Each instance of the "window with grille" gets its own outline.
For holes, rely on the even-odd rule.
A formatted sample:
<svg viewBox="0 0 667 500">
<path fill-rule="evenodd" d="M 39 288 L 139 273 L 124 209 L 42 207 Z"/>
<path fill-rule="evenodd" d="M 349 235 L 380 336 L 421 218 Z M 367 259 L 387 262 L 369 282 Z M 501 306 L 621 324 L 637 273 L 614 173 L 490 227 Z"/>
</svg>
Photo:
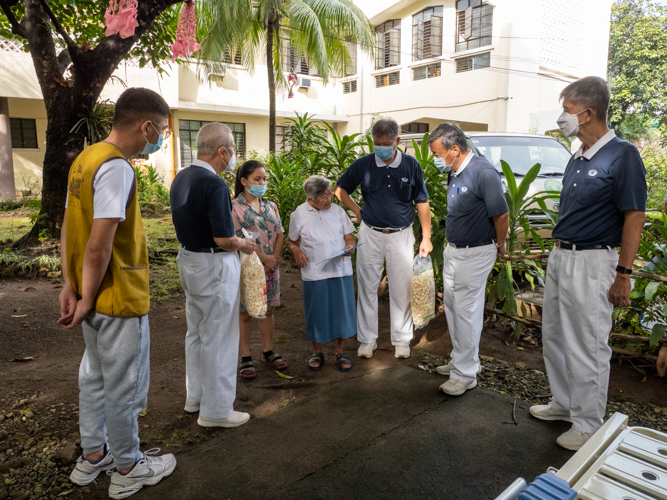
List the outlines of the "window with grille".
<svg viewBox="0 0 667 500">
<path fill-rule="evenodd" d="M 400 63 L 400 20 L 389 20 L 375 28 L 376 38 L 376 69 L 381 69 L 399 65 Z"/>
<path fill-rule="evenodd" d="M 357 74 L 357 43 L 348 41 L 346 42 L 348 50 L 350 57 L 350 64 L 348 68 L 347 66 L 346 76 L 351 76 Z"/>
<path fill-rule="evenodd" d="M 421 60 L 441 56 L 442 52 L 443 7 L 430 7 L 413 16 L 412 49 L 413 57 L 413 61 Z"/>
<path fill-rule="evenodd" d="M 436 63 L 432 64 L 413 68 L 413 80 L 419 80 L 441 76 L 441 63 Z"/>
<path fill-rule="evenodd" d="M 392 85 L 400 84 L 400 72 L 387 73 L 389 74 L 377 75 L 375 77 L 376 83 L 376 87 L 384 87 Z"/>
<path fill-rule="evenodd" d="M 287 132 L 287 126 L 281 125 L 276 125 L 275 143 L 277 148 L 281 151 L 285 151 L 291 149 L 291 141 L 287 137 L 286 130 Z"/>
<path fill-rule="evenodd" d="M 343 93 L 346 94 L 357 92 L 357 80 L 352 80 L 354 81 L 344 82 L 343 85 Z"/>
<path fill-rule="evenodd" d="M 197 150 L 196 137 L 199 129 L 210 121 L 188 120 L 179 120 L 179 133 L 180 151 L 181 167 L 188 167 L 197 156 Z M 231 129 L 235 144 L 236 154 L 238 159 L 245 159 L 245 124 L 241 123 L 236 123 L 222 122 Z"/>
<path fill-rule="evenodd" d="M 457 25 L 456 52 L 464 51 L 486 46 L 492 44 L 492 36 L 493 6 L 486 4 L 481 0 L 457 0 Z"/>
<path fill-rule="evenodd" d="M 421 133 L 421 134 L 429 132 L 429 123 L 424 123 L 412 122 L 401 127 L 401 132 L 404 133 Z"/>
<path fill-rule="evenodd" d="M 33 119 L 10 118 L 10 125 L 12 148 L 15 149 L 21 149 L 28 148 L 37 149 L 38 147 L 36 129 L 36 121 Z"/>
<path fill-rule="evenodd" d="M 304 55 L 294 48 L 292 46 L 291 38 L 286 37 L 282 39 L 283 47 L 282 46 L 281 62 L 282 70 L 287 73 L 293 72 L 297 74 L 316 76 L 318 75 L 316 68 L 309 67 Z"/>
<path fill-rule="evenodd" d="M 472 56 L 459 59 L 457 59 L 456 64 L 456 71 L 457 73 L 475 70 L 477 69 L 486 68 L 490 67 L 490 53 L 489 52 Z"/>
<path fill-rule="evenodd" d="M 231 50 L 226 50 L 224 54 L 224 63 L 227 64 L 231 64 L 240 65 L 242 64 L 242 60 L 240 51 L 236 50 L 232 52 Z"/>
</svg>

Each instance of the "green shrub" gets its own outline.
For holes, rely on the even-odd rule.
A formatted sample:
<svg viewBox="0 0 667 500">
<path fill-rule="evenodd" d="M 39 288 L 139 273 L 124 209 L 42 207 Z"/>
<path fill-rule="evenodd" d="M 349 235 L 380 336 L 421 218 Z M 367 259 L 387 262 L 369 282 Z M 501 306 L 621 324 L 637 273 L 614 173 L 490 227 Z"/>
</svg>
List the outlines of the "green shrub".
<svg viewBox="0 0 667 500">
<path fill-rule="evenodd" d="M 169 190 L 164 182 L 164 175 L 159 173 L 156 168 L 147 165 L 145 168 L 135 167 L 137 182 L 137 191 L 139 203 L 142 211 L 159 214 L 169 208 L 170 204 Z"/>
</svg>

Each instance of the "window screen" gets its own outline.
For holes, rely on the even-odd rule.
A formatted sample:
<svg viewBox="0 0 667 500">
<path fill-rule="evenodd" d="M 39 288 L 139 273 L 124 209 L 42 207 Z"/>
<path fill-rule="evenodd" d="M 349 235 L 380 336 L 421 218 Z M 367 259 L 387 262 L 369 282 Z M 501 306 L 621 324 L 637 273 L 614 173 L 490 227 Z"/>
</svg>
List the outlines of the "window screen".
<svg viewBox="0 0 667 500">
<path fill-rule="evenodd" d="M 196 136 L 200 128 L 204 125 L 211 122 L 207 121 L 190 120 L 179 120 L 179 131 L 181 167 L 188 167 L 197 156 Z M 245 124 L 241 123 L 236 123 L 222 122 L 226 125 L 231 128 L 234 139 L 236 151 L 236 155 L 238 159 L 244 159 L 246 146 L 245 143 Z"/>
<path fill-rule="evenodd" d="M 34 119 L 10 118 L 10 124 L 12 148 L 17 149 L 29 148 L 38 149 L 36 129 L 36 122 Z"/>
</svg>

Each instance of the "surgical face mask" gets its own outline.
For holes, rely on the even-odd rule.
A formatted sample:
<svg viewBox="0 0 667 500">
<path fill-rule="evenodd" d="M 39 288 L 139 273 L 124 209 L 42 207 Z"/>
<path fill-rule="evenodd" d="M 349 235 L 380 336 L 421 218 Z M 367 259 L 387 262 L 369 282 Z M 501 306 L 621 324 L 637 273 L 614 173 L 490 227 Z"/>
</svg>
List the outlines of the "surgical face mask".
<svg viewBox="0 0 667 500">
<path fill-rule="evenodd" d="M 393 146 L 374 146 L 374 153 L 380 160 L 385 161 L 389 159 L 394 154 L 394 150 Z"/>
<path fill-rule="evenodd" d="M 576 137 L 579 131 L 579 126 L 585 122 L 579 123 L 577 116 L 582 113 L 588 109 L 588 107 L 576 114 L 571 114 L 564 111 L 557 120 L 557 123 L 563 134 L 568 137 Z"/>
<path fill-rule="evenodd" d="M 158 135 L 158 142 L 155 144 L 150 143 L 145 132 L 144 134 L 147 143 L 143 150 L 138 154 L 143 154 L 145 155 L 152 154 L 160 150 L 163 144 L 163 134 L 159 134 L 159 133 L 153 124 L 151 124 Z"/>
<path fill-rule="evenodd" d="M 440 157 L 442 158 L 436 157 L 434 159 L 434 164 L 440 171 L 444 172 L 448 172 L 452 169 L 453 165 L 453 160 L 452 163 L 448 165 L 446 161 L 446 158 L 449 153 L 449 152 L 444 156 L 446 157 Z"/>
<path fill-rule="evenodd" d="M 229 163 L 226 163 L 226 167 L 223 172 L 232 172 L 235 170 L 236 164 L 236 156 L 234 155 L 230 155 L 230 159 Z M 221 158 L 223 162 L 224 163 L 225 163 L 224 159 L 221 154 Z"/>
<path fill-rule="evenodd" d="M 252 196 L 259 197 L 263 196 L 266 193 L 267 189 L 267 185 L 250 184 L 247 188 L 248 191 Z"/>
</svg>

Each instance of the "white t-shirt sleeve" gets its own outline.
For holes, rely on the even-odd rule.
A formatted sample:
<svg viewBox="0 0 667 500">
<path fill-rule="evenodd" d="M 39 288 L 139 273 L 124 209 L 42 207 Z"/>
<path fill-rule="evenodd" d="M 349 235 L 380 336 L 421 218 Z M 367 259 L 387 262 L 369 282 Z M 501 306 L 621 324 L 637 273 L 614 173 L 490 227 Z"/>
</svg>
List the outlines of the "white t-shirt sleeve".
<svg viewBox="0 0 667 500">
<path fill-rule="evenodd" d="M 290 220 L 288 235 L 288 238 L 293 241 L 298 241 L 301 235 L 300 232 L 301 229 L 300 212 L 299 208 L 292 213 Z"/>
<path fill-rule="evenodd" d="M 93 184 L 94 193 L 93 198 L 93 219 L 112 218 L 119 218 L 121 222 L 125 220 L 125 213 L 135 176 L 134 171 L 127 161 L 120 159 L 114 159 L 104 164 L 98 171 Z"/>
</svg>

